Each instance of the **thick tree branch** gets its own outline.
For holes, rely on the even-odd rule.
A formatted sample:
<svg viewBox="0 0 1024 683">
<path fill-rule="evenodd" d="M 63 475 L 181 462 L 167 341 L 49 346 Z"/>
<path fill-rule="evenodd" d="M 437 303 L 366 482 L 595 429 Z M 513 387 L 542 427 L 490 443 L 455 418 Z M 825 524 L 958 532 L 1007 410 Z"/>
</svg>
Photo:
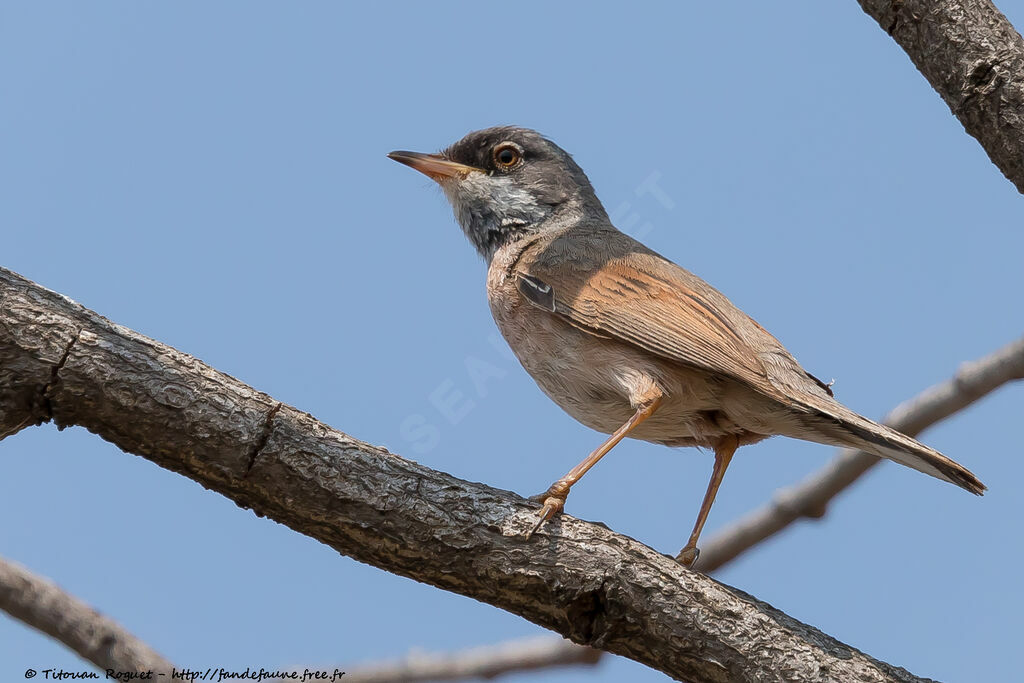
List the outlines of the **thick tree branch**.
<svg viewBox="0 0 1024 683">
<path fill-rule="evenodd" d="M 213 369 L 194 358 L 114 324 L 63 297 L 0 268 L 0 435 L 52 418 L 60 428 L 80 424 L 128 452 L 144 456 L 360 561 L 495 605 L 579 642 L 625 656 L 685 681 L 917 681 L 909 672 L 875 660 L 741 592 L 684 568 L 670 558 L 600 525 L 562 515 L 529 542 L 522 540 L 538 506 L 514 494 L 460 480 L 356 440 Z"/>
<path fill-rule="evenodd" d="M 705 543 L 696 566 L 702 571 L 711 572 L 767 538 L 777 533 L 801 518 L 819 518 L 823 516 L 830 501 L 881 461 L 875 456 L 846 448 L 828 464 L 800 483 L 776 493 L 772 502 L 746 515 L 716 534 Z M 963 409 L 1010 381 L 1024 379 L 1024 337 L 979 360 L 963 364 L 954 377 L 925 391 L 895 408 L 884 420 L 885 424 L 914 437 L 929 426 Z"/>
<path fill-rule="evenodd" d="M 906 52 L 913 62 L 958 118 L 968 133 L 979 141 L 992 161 L 1017 188 L 1024 194 L 1024 40 L 1002 13 L 988 0 L 859 0 L 860 5 Z"/>
<path fill-rule="evenodd" d="M 113 669 L 118 672 L 140 672 L 149 671 L 170 673 L 172 668 L 170 663 L 114 621 L 100 614 L 88 605 L 67 593 L 51 581 L 41 578 L 19 565 L 0 557 L 0 609 L 14 617 L 63 643 L 86 660 L 91 662 L 102 670 Z"/>
<path fill-rule="evenodd" d="M 594 665 L 601 659 L 602 651 L 580 646 L 560 638 L 541 636 L 464 650 L 449 654 L 411 653 L 400 661 L 375 663 L 352 669 L 346 669 L 345 681 L 351 683 L 417 683 L 429 681 L 449 681 L 475 679 L 493 679 L 505 674 L 567 666 Z"/>
</svg>

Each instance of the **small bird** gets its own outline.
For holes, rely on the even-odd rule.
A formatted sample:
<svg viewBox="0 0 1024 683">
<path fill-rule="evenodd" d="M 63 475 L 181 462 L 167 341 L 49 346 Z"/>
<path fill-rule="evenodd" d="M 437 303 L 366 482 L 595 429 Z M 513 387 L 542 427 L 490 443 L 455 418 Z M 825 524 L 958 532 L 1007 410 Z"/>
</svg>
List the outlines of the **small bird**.
<svg viewBox="0 0 1024 683">
<path fill-rule="evenodd" d="M 551 399 L 581 423 L 611 436 L 535 500 L 544 504 L 530 537 L 545 521 L 563 510 L 570 488 L 625 436 L 665 445 L 705 447 L 714 451 L 714 469 L 689 540 L 676 559 L 690 567 L 698 556 L 697 542 L 735 449 L 777 435 L 861 450 L 895 461 L 981 495 L 986 487 L 968 469 L 916 440 L 851 411 L 833 398 L 831 387 L 804 370 L 779 341 L 706 282 L 615 228 L 582 169 L 567 152 L 535 131 L 517 127 L 494 127 L 470 133 L 437 155 L 395 150 L 387 156 L 431 177 L 443 190 L 465 235 L 488 264 L 487 296 L 496 324 L 522 365 Z"/>
</svg>

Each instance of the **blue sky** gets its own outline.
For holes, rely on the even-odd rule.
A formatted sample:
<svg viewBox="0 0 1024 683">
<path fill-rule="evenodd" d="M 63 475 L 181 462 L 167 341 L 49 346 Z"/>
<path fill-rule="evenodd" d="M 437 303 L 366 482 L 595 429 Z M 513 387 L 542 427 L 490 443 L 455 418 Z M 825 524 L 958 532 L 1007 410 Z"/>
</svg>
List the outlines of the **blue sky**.
<svg viewBox="0 0 1024 683">
<path fill-rule="evenodd" d="M 549 402 L 499 341 L 485 301 L 483 264 L 458 230 L 443 196 L 429 180 L 385 158 L 390 149 L 438 150 L 473 129 L 511 123 L 538 128 L 576 156 L 619 225 L 715 285 L 777 336 L 849 406 L 872 417 L 1022 334 L 1021 199 L 888 36 L 850 0 L 846 2 L 633 4 L 614 10 L 581 3 L 346 5 L 339 3 L 6 3 L 0 6 L 0 263 L 121 323 L 193 355 L 344 431 L 457 476 L 530 495 L 542 490 L 602 440 Z M 497 609 L 357 563 L 83 431 L 45 426 L 0 442 L 0 553 L 54 580 L 128 627 L 174 661 L 192 667 L 337 665 L 402 655 L 412 648 L 447 650 L 539 633 L 540 628 Z M 1020 426 L 1024 388 L 1007 388 L 924 435 L 924 440 L 972 468 L 992 489 L 982 500 L 896 464 L 878 468 L 832 506 L 825 520 L 798 525 L 723 570 L 718 577 L 881 659 L 945 681 L 1010 680 L 1024 597 L 1015 587 L 1023 559 Z M 707 454 L 626 441 L 575 487 L 567 509 L 674 554 L 685 542 L 712 465 Z M 833 457 L 828 447 L 776 439 L 742 450 L 731 466 L 705 537 Z M 76 657 L 45 637 L 0 616 L 0 673 L 14 679 L 26 668 L 85 668 Z M 663 680 L 663 675 L 611 656 L 596 670 L 533 674 L 536 682 Z M 430 440 L 409 432 L 414 422 L 432 427 Z M 638 190 L 653 178 L 663 195 Z"/>
</svg>

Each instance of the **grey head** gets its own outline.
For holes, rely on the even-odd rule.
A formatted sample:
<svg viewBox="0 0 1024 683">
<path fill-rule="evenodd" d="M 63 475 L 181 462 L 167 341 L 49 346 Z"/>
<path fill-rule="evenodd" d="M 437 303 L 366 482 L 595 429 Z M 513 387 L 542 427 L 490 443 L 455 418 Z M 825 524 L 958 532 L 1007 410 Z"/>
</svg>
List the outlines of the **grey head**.
<svg viewBox="0 0 1024 683">
<path fill-rule="evenodd" d="M 497 250 L 505 244 L 531 234 L 560 229 L 584 219 L 608 220 L 607 215 L 585 174 L 568 153 L 535 131 L 517 127 L 494 127 L 470 133 L 437 155 L 395 150 L 387 156 L 429 176 L 439 184 L 452 206 L 457 220 L 468 238 L 482 256 L 489 262 Z"/>
</svg>

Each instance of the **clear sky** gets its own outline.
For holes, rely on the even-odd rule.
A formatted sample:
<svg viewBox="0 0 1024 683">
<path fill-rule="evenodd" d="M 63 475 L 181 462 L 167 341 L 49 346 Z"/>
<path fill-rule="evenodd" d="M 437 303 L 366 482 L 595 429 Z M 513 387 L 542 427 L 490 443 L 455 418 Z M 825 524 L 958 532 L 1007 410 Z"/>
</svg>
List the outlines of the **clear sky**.
<svg viewBox="0 0 1024 683">
<path fill-rule="evenodd" d="M 602 439 L 550 403 L 496 338 L 485 300 L 483 264 L 461 234 L 441 193 L 424 177 L 385 158 L 390 149 L 437 150 L 473 129 L 509 123 L 538 128 L 576 156 L 619 225 L 715 285 L 777 336 L 850 407 L 873 417 L 1023 333 L 1022 200 L 890 38 L 853 1 L 805 2 L 634 4 L 612 11 L 591 3 L 197 3 L 3 3 L 0 11 L 0 263 L 125 325 L 196 356 L 341 430 L 457 476 L 530 495 L 545 488 Z M 497 609 L 364 566 L 79 429 L 29 428 L 0 444 L 0 553 L 58 582 L 187 667 L 342 665 L 401 655 L 413 648 L 447 650 L 540 633 L 539 627 Z M 992 489 L 983 499 L 892 463 L 879 468 L 835 503 L 824 520 L 800 524 L 721 571 L 718 577 L 881 659 L 944 681 L 1008 680 L 1019 674 L 1024 459 L 1019 442 L 1024 386 L 1005 389 L 924 435 L 924 440 L 972 468 Z M 685 542 L 712 466 L 709 455 L 626 441 L 585 478 L 568 500 L 568 510 L 674 554 Z M 725 481 L 704 537 L 832 458 L 833 449 L 779 438 L 740 451 Z M 19 680 L 27 667 L 86 668 L 61 645 L 0 616 L 0 679 Z M 596 670 L 535 674 L 536 681 L 657 681 L 665 676 L 611 656 Z M 410 438 L 409 420 L 430 424 L 433 439 Z M 638 191 L 653 178 L 662 194 Z M 440 395 L 460 407 L 446 416 Z M 1022 7 L 1005 3 L 1020 26 Z"/>
</svg>

